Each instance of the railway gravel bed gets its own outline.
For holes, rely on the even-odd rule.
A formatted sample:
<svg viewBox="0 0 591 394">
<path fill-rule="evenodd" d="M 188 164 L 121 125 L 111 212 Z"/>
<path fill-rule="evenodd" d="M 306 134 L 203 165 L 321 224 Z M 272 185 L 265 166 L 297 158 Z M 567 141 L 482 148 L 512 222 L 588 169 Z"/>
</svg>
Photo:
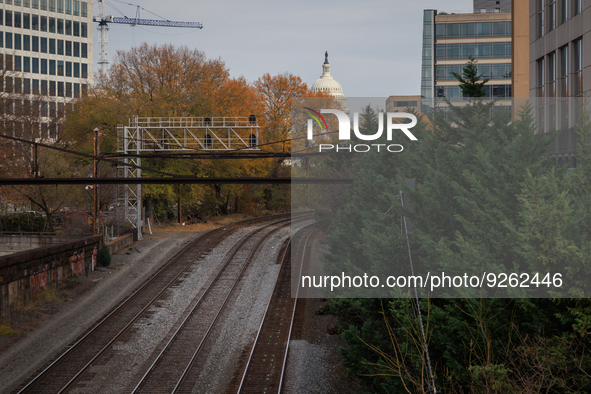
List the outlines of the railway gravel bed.
<svg viewBox="0 0 591 394">
<path fill-rule="evenodd" d="M 111 267 L 107 268 L 100 267 L 89 273 L 88 278 L 93 284 L 92 288 L 83 296 L 67 302 L 59 311 L 26 336 L 5 350 L 0 355 L 0 392 L 5 393 L 13 391 L 66 346 L 83 333 L 108 311 L 121 301 L 165 263 L 168 259 L 203 232 L 176 232 L 160 231 L 150 235 L 145 235 L 143 240 L 132 245 L 133 249 L 121 254 L 113 256 Z"/>
</svg>

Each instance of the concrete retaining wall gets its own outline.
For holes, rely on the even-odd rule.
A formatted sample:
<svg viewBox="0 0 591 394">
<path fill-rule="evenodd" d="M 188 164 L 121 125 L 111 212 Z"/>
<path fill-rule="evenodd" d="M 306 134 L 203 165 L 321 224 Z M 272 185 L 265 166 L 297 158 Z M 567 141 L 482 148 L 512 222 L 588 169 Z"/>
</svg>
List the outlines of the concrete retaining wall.
<svg viewBox="0 0 591 394">
<path fill-rule="evenodd" d="M 51 286 L 58 287 L 63 280 L 82 275 L 94 269 L 96 265 L 96 257 L 102 236 L 93 236 L 60 244 L 47 246 L 0 257 L 0 318 L 10 316 L 10 311 L 16 308 L 22 308 L 26 305 L 37 300 L 43 289 Z"/>
<path fill-rule="evenodd" d="M 0 234 L 0 256 L 11 254 L 42 247 L 44 246 L 57 244 L 71 241 L 74 239 L 81 238 L 71 235 L 56 235 L 36 234 L 18 233 L 16 234 Z"/>
<path fill-rule="evenodd" d="M 133 234 L 125 234 L 106 243 L 106 246 L 109 247 L 111 254 L 117 254 L 121 252 L 133 243 Z"/>
</svg>

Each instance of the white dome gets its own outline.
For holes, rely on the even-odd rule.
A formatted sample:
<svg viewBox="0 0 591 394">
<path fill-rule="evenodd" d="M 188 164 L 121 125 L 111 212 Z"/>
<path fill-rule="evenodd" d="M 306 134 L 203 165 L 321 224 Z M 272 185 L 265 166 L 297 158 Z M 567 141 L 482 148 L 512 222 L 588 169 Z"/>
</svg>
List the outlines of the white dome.
<svg viewBox="0 0 591 394">
<path fill-rule="evenodd" d="M 328 56 L 326 53 L 325 60 L 323 67 L 323 73 L 319 79 L 313 84 L 311 89 L 313 92 L 320 91 L 330 93 L 334 97 L 345 97 L 340 83 L 333 78 L 330 73 L 330 65 L 328 62 Z"/>
</svg>

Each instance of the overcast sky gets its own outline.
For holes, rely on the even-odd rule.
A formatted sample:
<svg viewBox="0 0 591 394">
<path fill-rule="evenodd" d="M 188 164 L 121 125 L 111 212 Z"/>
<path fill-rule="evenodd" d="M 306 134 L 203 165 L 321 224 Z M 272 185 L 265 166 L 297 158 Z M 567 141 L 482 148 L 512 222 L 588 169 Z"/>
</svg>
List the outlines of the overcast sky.
<svg viewBox="0 0 591 394">
<path fill-rule="evenodd" d="M 422 10 L 427 9 L 459 13 L 472 11 L 472 0 L 415 0 L 331 1 L 223 0 L 213 2 L 182 0 L 129 0 L 141 3 L 142 8 L 169 20 L 202 22 L 204 29 L 185 29 L 109 24 L 109 58 L 111 62 L 117 50 L 126 50 L 142 43 L 183 45 L 203 51 L 208 58 L 222 58 L 233 77 L 243 76 L 253 82 L 265 73 L 273 75 L 286 72 L 299 76 L 310 86 L 321 75 L 324 52 L 328 50 L 332 76 L 342 84 L 344 95 L 351 97 L 386 97 L 390 95 L 409 95 L 420 94 L 421 45 L 422 37 Z M 135 17 L 136 8 L 124 2 L 108 0 L 105 7 L 107 15 Z M 98 58 L 96 22 L 94 26 L 95 70 Z M 153 15 L 141 10 L 141 18 L 158 19 Z M 94 2 L 94 15 L 98 15 L 98 6 Z"/>
</svg>

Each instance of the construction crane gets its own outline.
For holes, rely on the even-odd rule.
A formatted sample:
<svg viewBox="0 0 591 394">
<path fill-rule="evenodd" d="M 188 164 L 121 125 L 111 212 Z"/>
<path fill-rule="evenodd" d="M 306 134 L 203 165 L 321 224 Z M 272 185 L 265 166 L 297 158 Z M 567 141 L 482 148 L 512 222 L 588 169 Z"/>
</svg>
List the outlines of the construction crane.
<svg viewBox="0 0 591 394">
<path fill-rule="evenodd" d="M 106 15 L 105 12 L 103 0 L 98 0 L 99 16 L 94 16 L 93 21 L 99 23 L 98 29 L 99 33 L 99 57 L 98 62 L 101 72 L 106 73 L 108 66 L 108 23 L 114 23 L 132 25 L 130 26 L 142 25 L 168 27 L 195 28 L 202 29 L 203 25 L 198 22 L 186 22 L 163 20 L 140 19 L 140 11 L 141 7 L 137 4 L 136 16 L 135 18 L 121 17 L 114 17 L 111 15 Z"/>
</svg>

